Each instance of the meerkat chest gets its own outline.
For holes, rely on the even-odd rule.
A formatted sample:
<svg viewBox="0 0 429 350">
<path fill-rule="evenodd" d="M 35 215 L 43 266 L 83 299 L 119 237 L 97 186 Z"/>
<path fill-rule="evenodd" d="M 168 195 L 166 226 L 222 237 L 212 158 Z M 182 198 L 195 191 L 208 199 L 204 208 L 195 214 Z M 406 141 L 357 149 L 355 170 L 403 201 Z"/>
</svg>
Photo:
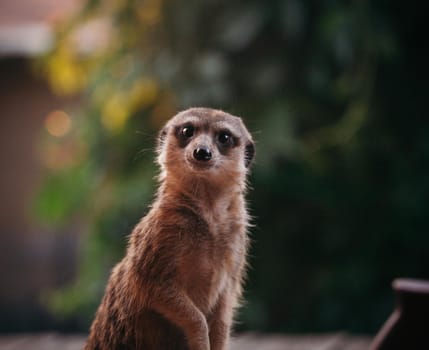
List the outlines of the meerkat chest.
<svg viewBox="0 0 429 350">
<path fill-rule="evenodd" d="M 213 253 L 211 254 L 195 254 L 188 259 L 184 273 L 186 275 L 185 282 L 186 280 L 185 288 L 188 294 L 201 311 L 208 313 L 215 304 L 219 296 L 227 287 L 231 280 L 234 274 L 231 268 L 226 262 L 226 258 L 223 254 Z M 208 249 L 205 253 L 209 253 Z"/>
<path fill-rule="evenodd" d="M 199 243 L 187 257 L 186 268 L 187 280 L 187 284 L 186 288 L 190 296 L 203 312 L 207 312 L 213 307 L 221 293 L 230 285 L 232 280 L 240 279 L 238 275 L 245 258 L 245 237 L 244 226 L 239 223 L 226 220 L 210 226 L 210 232 L 208 232 L 205 240 Z"/>
</svg>

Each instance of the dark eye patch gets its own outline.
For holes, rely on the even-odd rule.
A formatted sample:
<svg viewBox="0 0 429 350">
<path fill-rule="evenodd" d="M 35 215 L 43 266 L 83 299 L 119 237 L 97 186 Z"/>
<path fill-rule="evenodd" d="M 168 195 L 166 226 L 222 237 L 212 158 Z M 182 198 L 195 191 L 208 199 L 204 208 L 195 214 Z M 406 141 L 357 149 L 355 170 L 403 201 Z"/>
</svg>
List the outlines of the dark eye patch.
<svg viewBox="0 0 429 350">
<path fill-rule="evenodd" d="M 237 146 L 238 144 L 238 138 L 232 134 L 229 130 L 225 129 L 226 130 L 220 130 L 216 135 L 216 141 L 220 147 L 224 148 L 228 148 Z"/>
<path fill-rule="evenodd" d="M 181 130 L 181 135 L 186 138 L 191 138 L 194 134 L 195 130 L 193 126 L 191 125 L 186 125 L 188 126 L 184 126 Z"/>
<path fill-rule="evenodd" d="M 179 146 L 183 148 L 187 145 L 190 140 L 194 135 L 196 131 L 195 127 L 191 124 L 188 123 L 183 125 L 176 127 L 175 133 L 177 138 L 179 142 Z"/>
<path fill-rule="evenodd" d="M 219 133 L 217 137 L 217 141 L 221 144 L 225 146 L 229 146 L 233 142 L 233 138 L 231 134 L 230 133 L 226 131 L 223 131 Z"/>
</svg>

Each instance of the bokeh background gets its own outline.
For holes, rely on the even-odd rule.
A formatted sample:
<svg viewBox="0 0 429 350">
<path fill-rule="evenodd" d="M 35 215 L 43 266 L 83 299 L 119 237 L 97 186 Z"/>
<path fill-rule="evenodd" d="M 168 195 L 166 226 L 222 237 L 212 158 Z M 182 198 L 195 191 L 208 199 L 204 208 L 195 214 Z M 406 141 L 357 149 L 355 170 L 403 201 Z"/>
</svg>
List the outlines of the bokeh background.
<svg viewBox="0 0 429 350">
<path fill-rule="evenodd" d="M 268 332 L 320 332 L 341 330 L 369 334 L 376 332 L 395 306 L 390 286 L 395 277 L 429 278 L 429 175 L 428 62 L 425 12 L 421 1 L 242 0 L 29 0 L 24 3 L 0 0 L 0 194 L 0 333 L 52 330 L 86 332 L 102 294 L 110 269 L 123 256 L 128 234 L 147 209 L 155 190 L 154 144 L 158 130 L 177 111 L 194 105 L 220 108 L 242 117 L 257 140 L 257 160 L 252 172 L 248 199 L 255 226 L 251 228 L 252 245 L 245 303 L 239 315 L 238 331 L 252 330 Z"/>
</svg>

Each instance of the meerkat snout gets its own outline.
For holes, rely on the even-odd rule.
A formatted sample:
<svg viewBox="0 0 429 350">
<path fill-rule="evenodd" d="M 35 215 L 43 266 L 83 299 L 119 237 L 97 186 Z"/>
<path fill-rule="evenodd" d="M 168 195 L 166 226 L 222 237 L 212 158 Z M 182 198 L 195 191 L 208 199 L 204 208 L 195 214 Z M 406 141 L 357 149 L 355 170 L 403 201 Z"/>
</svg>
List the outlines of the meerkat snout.
<svg viewBox="0 0 429 350">
<path fill-rule="evenodd" d="M 207 162 L 208 161 L 212 158 L 212 154 L 210 150 L 207 146 L 199 146 L 195 149 L 194 150 L 193 155 L 195 159 L 199 161 L 203 161 Z"/>
</svg>

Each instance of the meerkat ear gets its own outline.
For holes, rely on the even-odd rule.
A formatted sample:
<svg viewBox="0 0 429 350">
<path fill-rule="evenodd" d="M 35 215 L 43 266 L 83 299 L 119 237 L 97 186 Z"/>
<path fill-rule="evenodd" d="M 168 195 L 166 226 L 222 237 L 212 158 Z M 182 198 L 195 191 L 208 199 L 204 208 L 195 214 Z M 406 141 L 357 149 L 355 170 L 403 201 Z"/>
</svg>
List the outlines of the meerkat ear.
<svg viewBox="0 0 429 350">
<path fill-rule="evenodd" d="M 165 139 L 167 135 L 167 128 L 166 126 L 159 132 L 157 140 L 157 149 L 159 150 L 163 147 L 165 140 Z"/>
<path fill-rule="evenodd" d="M 251 141 L 250 141 L 246 144 L 245 149 L 245 167 L 248 168 L 252 162 L 253 159 L 255 154 L 255 147 L 253 142 Z"/>
</svg>

